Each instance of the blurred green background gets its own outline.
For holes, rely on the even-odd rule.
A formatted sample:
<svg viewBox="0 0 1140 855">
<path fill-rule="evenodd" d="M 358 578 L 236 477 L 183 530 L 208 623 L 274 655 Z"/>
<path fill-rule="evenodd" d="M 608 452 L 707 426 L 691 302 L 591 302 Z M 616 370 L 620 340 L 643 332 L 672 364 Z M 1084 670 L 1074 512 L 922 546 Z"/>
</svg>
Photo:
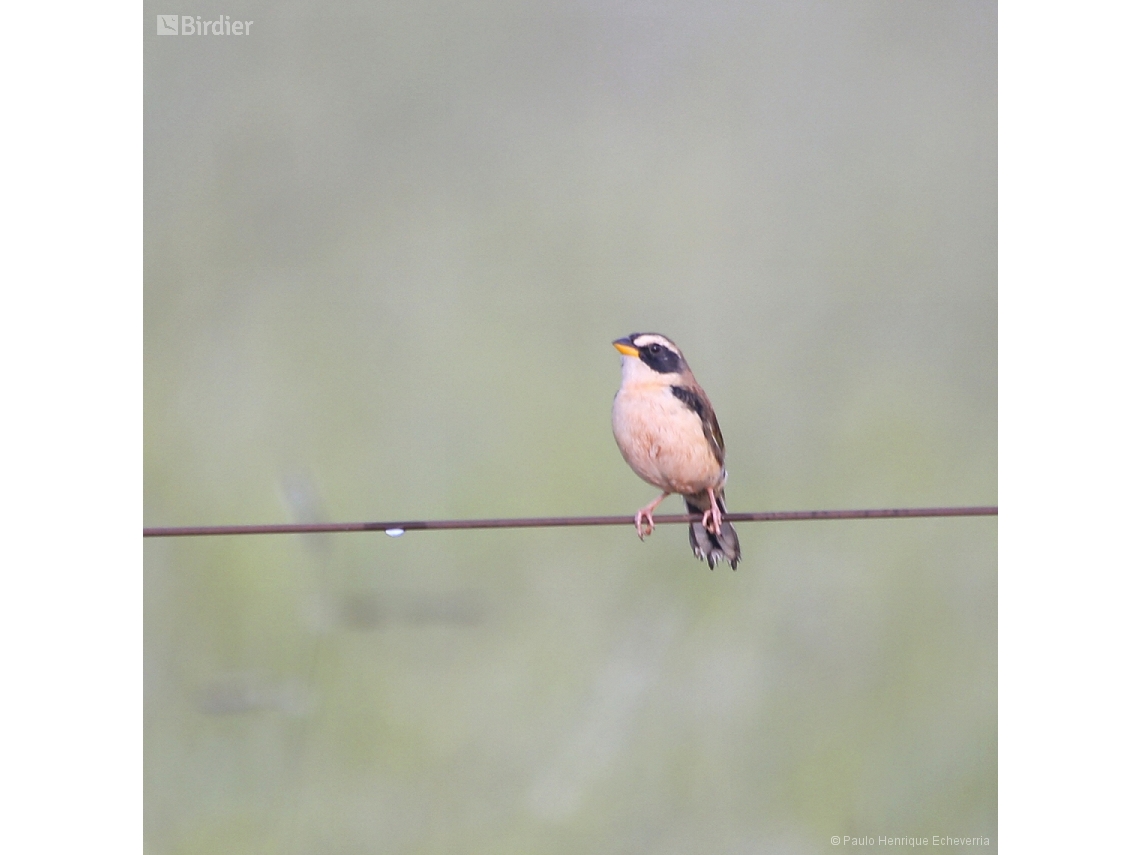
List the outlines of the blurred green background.
<svg viewBox="0 0 1140 855">
<path fill-rule="evenodd" d="M 609 341 L 632 331 L 660 331 L 677 340 L 714 403 L 727 442 L 732 511 L 997 503 L 997 8 L 994 2 L 546 3 L 378 4 L 346 1 L 145 6 L 145 524 L 154 525 L 632 513 L 656 494 L 621 461 L 608 424 L 620 363 Z M 663 526 L 644 544 L 627 528 L 147 540 L 145 548 L 145 840 L 148 853 L 824 853 L 833 835 L 986 836 L 997 851 L 996 519 L 741 524 L 742 567 L 711 572 L 691 555 L 682 526 Z M 154 15 L 175 12 L 254 21 L 250 37 L 157 37 Z"/>
</svg>

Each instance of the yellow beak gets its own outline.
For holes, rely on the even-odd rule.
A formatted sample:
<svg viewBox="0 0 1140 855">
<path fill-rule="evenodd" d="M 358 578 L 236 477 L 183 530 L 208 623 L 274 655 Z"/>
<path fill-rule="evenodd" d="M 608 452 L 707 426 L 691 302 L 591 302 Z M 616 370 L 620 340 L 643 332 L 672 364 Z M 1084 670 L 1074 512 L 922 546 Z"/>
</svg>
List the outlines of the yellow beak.
<svg viewBox="0 0 1140 855">
<path fill-rule="evenodd" d="M 632 346 L 628 339 L 619 339 L 613 342 L 613 345 L 622 355 L 636 357 L 640 355 L 638 349 Z"/>
</svg>

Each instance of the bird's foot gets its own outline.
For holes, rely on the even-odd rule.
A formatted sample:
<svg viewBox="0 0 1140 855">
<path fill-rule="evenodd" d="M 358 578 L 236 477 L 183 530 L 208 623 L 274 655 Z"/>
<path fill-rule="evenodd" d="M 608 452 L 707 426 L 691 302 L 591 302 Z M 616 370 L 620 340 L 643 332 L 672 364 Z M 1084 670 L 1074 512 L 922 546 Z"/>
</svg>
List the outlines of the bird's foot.
<svg viewBox="0 0 1140 855">
<path fill-rule="evenodd" d="M 716 497 L 710 489 L 709 496 L 710 494 L 711 505 L 709 509 L 705 511 L 702 517 L 702 524 L 706 529 L 714 534 L 719 536 L 721 532 L 722 517 Z"/>
<path fill-rule="evenodd" d="M 634 519 L 635 525 L 639 539 L 643 540 L 652 533 L 655 525 L 653 520 L 652 513 L 663 500 L 671 494 L 664 492 L 656 499 L 648 505 L 637 512 Z M 642 528 L 643 522 L 647 527 L 643 533 Z"/>
<path fill-rule="evenodd" d="M 644 540 L 647 536 L 651 535 L 654 529 L 654 522 L 652 516 L 652 508 L 640 509 L 635 516 L 635 525 L 639 539 Z M 644 533 L 642 529 L 643 522 L 646 527 Z"/>
</svg>

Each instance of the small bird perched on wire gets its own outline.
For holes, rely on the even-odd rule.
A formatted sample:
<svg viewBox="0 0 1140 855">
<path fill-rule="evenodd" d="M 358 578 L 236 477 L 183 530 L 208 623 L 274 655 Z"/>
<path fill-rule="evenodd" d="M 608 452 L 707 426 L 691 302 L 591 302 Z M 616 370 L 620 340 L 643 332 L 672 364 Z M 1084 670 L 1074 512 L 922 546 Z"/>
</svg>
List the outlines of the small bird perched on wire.
<svg viewBox="0 0 1140 855">
<path fill-rule="evenodd" d="M 637 512 L 634 525 L 641 540 L 654 531 L 652 512 L 670 493 L 682 494 L 689 513 L 702 513 L 702 521 L 690 523 L 689 540 L 695 555 L 708 563 L 711 570 L 719 560 L 727 560 L 734 571 L 741 556 L 738 538 L 732 525 L 725 520 L 724 484 L 726 479 L 724 443 L 711 403 L 693 375 L 679 348 L 665 336 L 654 333 L 633 333 L 612 343 L 622 355 L 622 382 L 614 400 L 612 415 L 613 432 L 621 454 L 637 475 L 663 491 L 658 498 Z"/>
</svg>

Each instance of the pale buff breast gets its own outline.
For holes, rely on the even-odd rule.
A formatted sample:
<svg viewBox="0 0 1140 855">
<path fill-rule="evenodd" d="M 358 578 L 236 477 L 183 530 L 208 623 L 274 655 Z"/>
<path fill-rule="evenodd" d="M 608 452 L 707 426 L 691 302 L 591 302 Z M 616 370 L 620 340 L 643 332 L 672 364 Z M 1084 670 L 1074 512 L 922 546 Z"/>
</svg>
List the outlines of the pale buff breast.
<svg viewBox="0 0 1140 855">
<path fill-rule="evenodd" d="M 683 494 L 700 493 L 710 487 L 716 488 L 723 482 L 723 469 L 716 459 L 704 434 L 700 418 L 673 395 L 668 386 L 623 386 L 615 398 L 612 415 L 614 435 L 622 455 L 630 466 L 641 478 L 665 491 Z"/>
</svg>

